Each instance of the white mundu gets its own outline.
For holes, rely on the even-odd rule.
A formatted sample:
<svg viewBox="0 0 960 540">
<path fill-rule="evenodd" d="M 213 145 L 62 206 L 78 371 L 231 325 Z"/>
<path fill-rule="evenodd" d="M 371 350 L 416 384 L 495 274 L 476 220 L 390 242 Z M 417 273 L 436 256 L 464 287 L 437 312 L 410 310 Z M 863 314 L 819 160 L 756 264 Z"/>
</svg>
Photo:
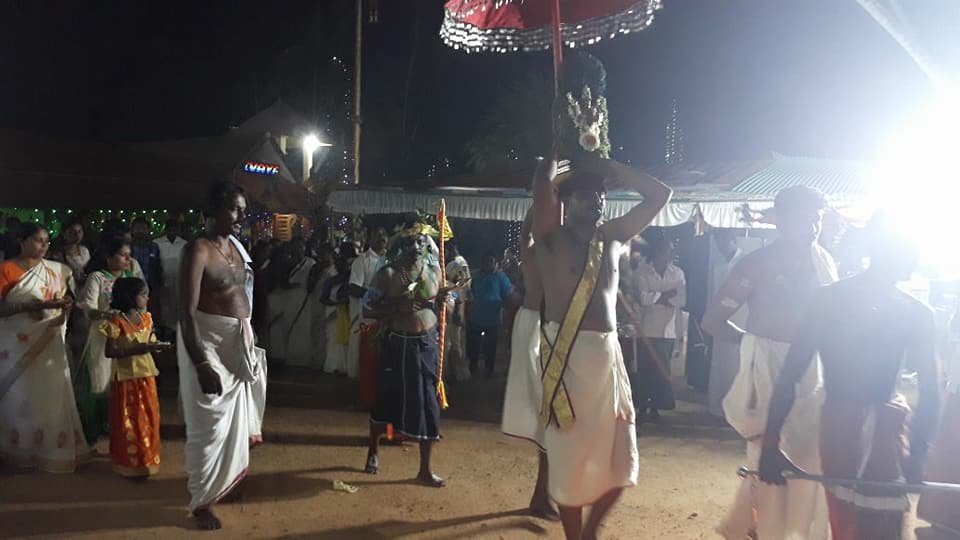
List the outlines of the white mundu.
<svg viewBox="0 0 960 540">
<path fill-rule="evenodd" d="M 542 449 L 544 445 L 544 429 L 539 418 L 542 401 L 542 389 L 540 360 L 540 314 L 535 310 L 521 307 L 516 315 L 512 334 L 510 363 L 504 401 L 501 430 L 507 436 L 531 441 Z"/>
<path fill-rule="evenodd" d="M 792 540 L 824 540 L 830 537 L 825 495 L 821 484 L 810 482 L 788 482 L 787 487 L 773 486 L 748 477 L 742 481 L 732 509 L 718 531 L 728 539 L 742 539 L 754 526 L 759 537 Z M 761 443 L 760 437 L 764 431 L 773 390 L 783 366 L 790 344 L 747 333 L 742 339 L 740 353 L 740 368 L 730 390 L 723 400 L 723 410 L 727 421 L 747 442 L 746 466 L 755 470 L 759 463 Z M 801 468 L 813 474 L 821 474 L 819 451 L 820 412 L 823 401 L 822 382 L 819 361 L 814 361 L 797 386 L 795 403 L 782 430 L 780 448 Z M 830 253 L 815 243 L 812 249 L 812 260 L 819 285 L 824 286 L 838 281 L 837 271 Z M 755 509 L 758 517 L 756 525 L 753 518 Z"/>
<path fill-rule="evenodd" d="M 215 503 L 239 483 L 247 473 L 250 447 L 261 440 L 261 425 L 265 407 L 267 366 L 263 349 L 255 346 L 250 317 L 242 319 L 209 314 L 197 311 L 196 320 L 204 356 L 219 376 L 223 391 L 221 395 L 206 395 L 200 386 L 193 363 L 184 345 L 182 331 L 178 331 L 178 364 L 180 376 L 180 390 L 187 436 L 185 448 L 191 511 L 205 508 Z M 252 273 L 250 257 L 239 241 L 230 237 L 247 266 L 247 294 L 252 306 Z"/>
</svg>

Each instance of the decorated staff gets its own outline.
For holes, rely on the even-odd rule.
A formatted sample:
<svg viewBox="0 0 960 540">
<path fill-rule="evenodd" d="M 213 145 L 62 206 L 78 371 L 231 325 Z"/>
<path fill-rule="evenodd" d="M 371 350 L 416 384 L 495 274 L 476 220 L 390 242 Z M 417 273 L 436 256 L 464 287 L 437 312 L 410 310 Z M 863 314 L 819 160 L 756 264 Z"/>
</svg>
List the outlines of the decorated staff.
<svg viewBox="0 0 960 540">
<path fill-rule="evenodd" d="M 437 389 L 439 402 L 442 409 L 449 408 L 443 378 L 443 371 L 445 355 L 445 344 L 447 320 L 447 310 L 445 305 L 439 309 L 438 381 Z M 445 287 L 447 282 L 446 277 L 445 243 L 453 237 L 453 232 L 446 218 L 445 200 L 441 198 L 436 219 L 440 241 L 439 246 L 440 281 Z"/>
</svg>

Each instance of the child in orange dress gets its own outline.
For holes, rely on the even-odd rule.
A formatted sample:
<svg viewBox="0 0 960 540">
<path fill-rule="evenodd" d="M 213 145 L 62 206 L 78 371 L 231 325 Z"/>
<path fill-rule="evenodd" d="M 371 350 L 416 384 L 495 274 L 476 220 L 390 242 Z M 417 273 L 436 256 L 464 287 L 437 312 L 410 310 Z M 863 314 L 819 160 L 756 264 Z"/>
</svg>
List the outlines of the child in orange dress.
<svg viewBox="0 0 960 540">
<path fill-rule="evenodd" d="M 106 356 L 113 359 L 113 371 L 109 399 L 110 453 L 114 470 L 123 476 L 133 478 L 145 478 L 158 473 L 160 461 L 160 413 L 155 378 L 158 372 L 151 353 L 169 349 L 172 344 L 159 342 L 155 338 L 151 314 L 146 311 L 149 295 L 146 283 L 138 278 L 120 278 L 114 284 L 111 308 L 117 311 L 116 315 L 101 324 L 99 330 L 106 338 Z"/>
</svg>

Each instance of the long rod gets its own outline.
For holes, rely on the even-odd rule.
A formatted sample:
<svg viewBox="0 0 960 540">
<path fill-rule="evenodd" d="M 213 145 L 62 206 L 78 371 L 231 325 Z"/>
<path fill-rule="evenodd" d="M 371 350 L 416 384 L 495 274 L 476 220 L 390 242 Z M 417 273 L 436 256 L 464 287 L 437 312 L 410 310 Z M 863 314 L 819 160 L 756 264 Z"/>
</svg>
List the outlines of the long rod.
<svg viewBox="0 0 960 540">
<path fill-rule="evenodd" d="M 552 50 L 553 56 L 555 83 L 555 95 L 559 95 L 560 89 L 560 70 L 563 58 L 563 51 L 561 23 L 560 0 L 553 0 L 552 5 L 553 44 Z"/>
<path fill-rule="evenodd" d="M 360 152 L 362 111 L 361 107 L 362 75 L 362 41 L 363 19 L 363 0 L 356 0 L 356 22 L 355 51 L 354 92 L 354 110 L 353 165 L 353 184 L 360 184 Z"/>
<path fill-rule="evenodd" d="M 783 471 L 784 478 L 788 480 L 797 479 L 818 482 L 826 486 L 833 486 L 896 489 L 904 493 L 940 492 L 960 494 L 960 484 L 955 484 L 936 482 L 923 482 L 915 484 L 894 481 L 888 482 L 846 478 L 830 477 L 799 472 Z M 742 466 L 738 471 L 738 475 L 742 478 L 749 476 L 759 476 L 759 471 L 750 470 Z"/>
</svg>

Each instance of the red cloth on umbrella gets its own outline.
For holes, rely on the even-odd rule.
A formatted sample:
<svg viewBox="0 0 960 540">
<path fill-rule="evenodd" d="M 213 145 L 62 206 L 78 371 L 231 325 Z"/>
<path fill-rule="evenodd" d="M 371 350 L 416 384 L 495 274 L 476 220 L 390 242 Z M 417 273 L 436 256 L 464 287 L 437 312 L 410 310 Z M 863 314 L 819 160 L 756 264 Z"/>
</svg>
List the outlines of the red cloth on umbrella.
<svg viewBox="0 0 960 540">
<path fill-rule="evenodd" d="M 469 52 L 488 51 L 502 52 L 544 50 L 551 47 L 553 40 L 553 25 L 552 12 L 556 0 L 448 0 L 445 5 L 445 15 L 440 34 L 446 44 Z M 593 44 L 602 39 L 643 30 L 651 24 L 655 13 L 661 6 L 661 0 L 560 0 L 561 30 L 564 44 L 571 47 Z"/>
</svg>

